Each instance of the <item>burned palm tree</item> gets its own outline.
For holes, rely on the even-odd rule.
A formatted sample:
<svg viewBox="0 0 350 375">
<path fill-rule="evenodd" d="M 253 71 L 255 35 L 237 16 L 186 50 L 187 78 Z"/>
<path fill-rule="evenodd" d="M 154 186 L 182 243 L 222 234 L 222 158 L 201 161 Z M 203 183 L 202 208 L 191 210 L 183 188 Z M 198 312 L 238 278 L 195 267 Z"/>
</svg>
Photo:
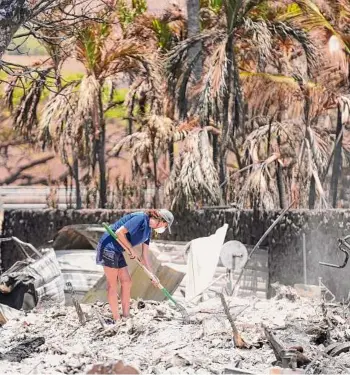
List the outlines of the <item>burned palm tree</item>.
<svg viewBox="0 0 350 375">
<path fill-rule="evenodd" d="M 201 128 L 197 122 L 196 128 L 188 133 L 180 154 L 176 160 L 175 165 L 166 184 L 166 197 L 170 204 L 171 209 L 178 211 L 185 209 L 197 208 L 204 204 L 215 205 L 219 204 L 221 200 L 221 194 L 219 184 L 218 174 L 213 162 L 208 133 L 216 128 L 208 127 Z"/>
<path fill-rule="evenodd" d="M 115 14 L 111 14 L 104 22 L 96 22 L 88 21 L 79 25 L 75 34 L 75 56 L 85 66 L 85 75 L 76 82 L 74 91 L 67 96 L 65 92 L 71 90 L 70 84 L 66 84 L 63 88 L 47 105 L 43 113 L 50 113 L 50 106 L 57 102 L 62 102 L 62 96 L 68 101 L 67 105 L 72 112 L 64 117 L 64 122 L 55 122 L 60 125 L 58 129 L 64 139 L 71 137 L 72 150 L 75 149 L 74 156 L 74 164 L 80 159 L 89 169 L 94 177 L 97 165 L 99 174 L 99 207 L 105 207 L 107 202 L 106 168 L 105 163 L 105 111 L 118 103 L 112 102 L 104 103 L 104 89 L 109 81 L 115 79 L 121 74 L 134 72 L 138 70 L 142 71 L 143 66 L 147 65 L 146 58 L 146 48 L 133 39 L 125 39 L 117 33 L 114 28 Z M 42 128 L 42 135 L 54 136 L 50 131 L 51 116 L 44 116 Z"/>
<path fill-rule="evenodd" d="M 348 2 L 342 0 L 328 1 L 324 1 L 297 0 L 282 17 L 296 25 L 305 29 L 312 35 L 320 51 L 320 68 L 313 78 L 316 81 L 321 83 L 330 90 L 340 93 L 345 93 L 348 91 L 350 42 L 348 34 L 348 24 L 350 20 L 350 6 Z M 341 175 L 342 155 L 342 149 L 343 117 L 347 118 L 349 110 L 342 105 L 338 105 L 336 120 L 336 130 L 334 148 L 332 155 L 333 163 L 329 197 L 334 208 L 337 204 L 337 198 L 338 182 Z M 341 113 L 343 108 L 346 113 Z"/>
<path fill-rule="evenodd" d="M 193 67 L 199 55 L 189 59 L 188 51 L 196 44 L 201 42 L 207 52 L 204 63 L 204 73 L 200 84 L 191 93 L 194 105 L 190 112 L 200 114 L 202 124 L 207 124 L 210 119 L 214 120 L 218 128 L 223 132 L 214 155 L 219 155 L 219 172 L 221 185 L 225 187 L 227 179 L 227 163 L 228 149 L 232 147 L 239 165 L 241 156 L 237 139 L 237 134 L 247 133 L 245 128 L 247 101 L 244 95 L 240 74 L 243 70 L 257 71 L 266 69 L 275 59 L 274 52 L 277 44 L 287 39 L 293 41 L 305 55 L 308 66 L 315 65 L 315 48 L 304 31 L 290 26 L 278 20 L 279 14 L 273 6 L 269 12 L 262 5 L 271 2 L 259 1 L 238 1 L 225 0 L 205 2 L 209 9 L 202 9 L 208 29 L 202 33 L 181 43 L 169 53 L 168 59 L 170 79 L 176 81 L 176 96 L 179 113 L 187 110 L 185 104 L 188 98 L 188 83 L 193 72 Z M 180 66 L 182 70 L 180 77 L 173 76 Z M 215 22 L 210 21 L 215 18 Z"/>
<path fill-rule="evenodd" d="M 75 180 L 77 196 L 76 198 L 77 208 L 81 208 L 81 201 L 78 175 L 74 171 L 66 156 L 69 147 L 64 142 L 60 143 L 56 133 L 52 138 L 48 137 L 48 132 L 38 135 L 38 127 L 43 117 L 38 114 L 44 102 L 49 101 L 48 107 L 44 114 L 44 120 L 53 115 L 62 118 L 72 115 L 72 111 L 67 114 L 71 107 L 67 101 L 66 92 L 72 87 L 68 85 L 63 91 L 62 86 L 61 68 L 67 57 L 71 56 L 72 48 L 72 34 L 74 29 L 71 18 L 67 16 L 71 7 L 74 7 L 75 1 L 67 0 L 49 9 L 45 13 L 39 14 L 34 22 L 40 24 L 40 28 L 32 27 L 31 32 L 45 49 L 49 57 L 43 62 L 39 62 L 28 68 L 17 69 L 12 80 L 9 80 L 6 91 L 7 104 L 11 111 L 15 130 L 34 144 L 40 144 L 43 150 L 47 147 L 52 148 L 56 151 L 60 150 L 63 162 L 68 166 L 70 176 Z M 57 93 L 60 93 L 59 98 L 65 100 L 57 101 Z M 14 102 L 19 95 L 19 103 Z M 88 18 L 88 13 L 84 16 Z M 60 117 L 58 112 L 62 112 Z"/>
<path fill-rule="evenodd" d="M 175 88 L 169 89 L 173 82 L 168 82 L 164 66 L 164 56 L 179 42 L 185 39 L 187 34 L 187 24 L 183 13 L 180 7 L 174 5 L 169 7 L 161 15 L 153 15 L 148 13 L 144 13 L 135 18 L 134 21 L 125 31 L 126 37 L 136 37 L 151 48 L 157 56 L 157 64 L 153 64 L 151 69 L 146 69 L 144 73 L 133 78 L 133 82 L 130 87 L 125 105 L 128 111 L 129 135 L 133 130 L 134 116 L 144 116 L 148 110 L 149 114 L 154 111 L 174 120 L 176 117 L 174 101 L 171 93 Z M 169 150 L 170 169 L 172 169 L 174 162 L 174 145 L 172 141 L 168 144 Z M 161 92 L 161 103 L 157 97 L 157 92 Z"/>
<path fill-rule="evenodd" d="M 291 197 L 302 196 L 303 202 L 293 199 L 297 205 L 306 206 L 305 198 L 309 195 L 311 200 L 314 188 L 320 199 L 320 206 L 324 207 L 328 205 L 323 185 L 323 177 L 327 170 L 332 150 L 330 133 L 332 129 L 321 129 L 317 120 L 328 110 L 333 110 L 349 100 L 347 98 L 333 93 L 321 85 L 308 81 L 304 81 L 299 77 L 288 77 L 263 73 L 250 73 L 246 72 L 241 74 L 245 97 L 248 101 L 252 119 L 259 118 L 259 114 L 262 110 L 267 115 L 263 121 L 252 120 L 250 134 L 241 133 L 237 141 L 243 144 L 243 168 L 240 182 L 242 189 L 237 194 L 242 198 L 241 203 L 249 198 L 261 198 L 261 203 L 264 208 L 273 207 L 279 204 L 283 207 L 283 194 L 289 193 Z M 281 121 L 270 121 L 276 111 L 283 109 L 283 117 Z M 343 113 L 344 120 L 349 117 L 349 111 Z M 283 176 L 279 175 L 281 166 L 285 172 Z M 286 182 L 285 187 L 281 186 L 281 178 Z M 236 173 L 235 178 L 240 180 Z"/>
<path fill-rule="evenodd" d="M 236 192 L 239 205 L 251 207 L 257 205 L 263 209 L 272 209 L 278 206 L 282 208 L 288 206 L 286 195 L 295 201 L 296 206 L 303 206 L 308 205 L 304 198 L 308 196 L 311 178 L 315 179 L 317 192 L 320 199 L 320 207 L 327 207 L 326 196 L 319 175 L 325 170 L 330 153 L 330 143 L 324 140 L 319 129 L 308 128 L 306 137 L 304 128 L 301 122 L 289 120 L 281 123 L 275 122 L 260 126 L 250 133 L 243 145 L 245 156 L 242 161 L 247 166 L 234 175 L 234 184 L 241 187 Z"/>
<path fill-rule="evenodd" d="M 79 93 L 78 82 L 73 82 L 64 86 L 57 94 L 52 96 L 45 105 L 42 111 L 39 126 L 39 138 L 44 147 L 53 148 L 60 156 L 64 164 L 68 167 L 70 174 L 74 179 L 76 192 L 76 206 L 79 210 L 82 206 L 82 202 L 80 186 L 79 167 L 79 160 L 86 158 L 86 148 L 82 147 L 74 131 L 74 120 L 79 98 Z"/>
<path fill-rule="evenodd" d="M 130 151 L 132 164 L 133 177 L 138 178 L 148 173 L 146 172 L 151 169 L 152 173 L 155 191 L 153 201 L 154 207 L 158 207 L 159 203 L 158 188 L 159 190 L 158 171 L 158 163 L 161 156 L 167 151 L 169 142 L 174 138 L 175 128 L 173 121 L 168 118 L 154 114 L 150 114 L 139 120 L 140 127 L 139 130 L 125 137 L 115 145 L 111 152 L 111 155 L 118 156 L 122 150 Z"/>
</svg>

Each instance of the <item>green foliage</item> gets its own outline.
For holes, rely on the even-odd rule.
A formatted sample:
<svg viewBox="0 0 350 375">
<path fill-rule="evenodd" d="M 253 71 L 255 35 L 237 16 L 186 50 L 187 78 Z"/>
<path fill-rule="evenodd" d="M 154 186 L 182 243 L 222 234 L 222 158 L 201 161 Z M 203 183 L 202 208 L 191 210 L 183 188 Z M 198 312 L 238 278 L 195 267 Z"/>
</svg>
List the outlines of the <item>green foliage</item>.
<svg viewBox="0 0 350 375">
<path fill-rule="evenodd" d="M 84 74 L 82 73 L 67 73 L 63 75 L 62 80 L 67 83 L 75 81 L 79 81 L 83 78 Z"/>
<path fill-rule="evenodd" d="M 301 10 L 298 4 L 296 3 L 291 3 L 293 4 L 289 4 L 287 8 L 287 13 L 292 13 L 301 12 Z"/>
<path fill-rule="evenodd" d="M 145 0 L 132 0 L 132 8 L 134 11 L 135 16 L 140 15 L 147 11 L 147 1 Z"/>
<path fill-rule="evenodd" d="M 308 32 L 314 29 L 324 28 L 339 40 L 348 54 L 350 54 L 350 49 L 348 45 L 347 38 L 343 38 L 342 34 L 338 31 L 322 12 L 318 6 L 311 0 L 297 0 L 292 4 L 291 4 L 286 13 L 280 17 L 280 21 L 294 21 L 300 24 L 301 27 Z"/>
<path fill-rule="evenodd" d="M 103 90 L 103 100 L 104 104 L 108 104 L 110 98 L 112 102 L 117 102 L 121 103 L 122 102 L 124 103 L 128 90 L 127 88 L 123 88 L 115 90 L 111 99 L 109 96 L 108 88 L 104 86 Z M 126 117 L 127 115 L 127 110 L 124 104 L 118 104 L 113 107 L 107 111 L 105 113 L 105 118 L 108 119 L 122 119 Z"/>
<path fill-rule="evenodd" d="M 128 92 L 128 88 L 122 88 L 117 90 L 116 89 L 114 96 L 114 100 L 119 101 L 125 101 L 126 96 Z"/>
<path fill-rule="evenodd" d="M 200 3 L 200 7 L 203 8 L 207 8 L 214 12 L 215 14 L 219 14 L 222 8 L 223 4 L 223 0 L 201 0 Z"/>
<path fill-rule="evenodd" d="M 3 88 L 7 78 L 7 74 L 2 70 L 0 70 L 0 99 L 3 99 L 4 95 Z"/>
<path fill-rule="evenodd" d="M 172 34 L 168 24 L 158 19 L 154 19 L 152 22 L 152 26 L 158 40 L 158 45 L 161 49 L 162 51 L 166 51 L 170 49 L 171 46 Z"/>
<path fill-rule="evenodd" d="M 111 29 L 110 25 L 106 23 L 99 23 L 90 28 L 88 24 L 85 28 L 83 28 L 78 32 L 77 49 L 79 58 L 86 61 L 88 70 L 91 72 L 95 70 L 97 63 L 100 59 L 104 42 L 106 38 L 110 35 Z"/>
<path fill-rule="evenodd" d="M 116 106 L 112 108 L 105 112 L 105 119 L 120 119 L 120 120 L 124 119 L 127 115 L 127 111 L 124 105 L 116 105 Z"/>
<path fill-rule="evenodd" d="M 137 16 L 141 15 L 147 11 L 147 1 L 145 0 L 132 0 L 132 4 L 131 7 L 124 1 L 126 0 L 119 0 L 117 4 L 117 8 L 118 18 L 122 28 L 125 31 L 127 27 Z"/>
</svg>

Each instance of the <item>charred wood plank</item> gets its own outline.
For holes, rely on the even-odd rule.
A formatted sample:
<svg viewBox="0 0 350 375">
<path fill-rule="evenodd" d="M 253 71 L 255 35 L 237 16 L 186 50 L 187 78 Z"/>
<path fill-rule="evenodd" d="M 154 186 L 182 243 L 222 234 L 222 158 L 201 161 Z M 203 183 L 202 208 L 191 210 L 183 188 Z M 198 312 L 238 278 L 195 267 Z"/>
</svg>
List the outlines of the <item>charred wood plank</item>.
<svg viewBox="0 0 350 375">
<path fill-rule="evenodd" d="M 4 354 L 0 355 L 0 359 L 9 361 L 10 362 L 20 362 L 24 359 L 29 357 L 33 352 L 36 352 L 39 347 L 45 343 L 45 341 L 44 337 L 36 337 L 31 339 L 27 340 L 24 341 Z"/>
</svg>

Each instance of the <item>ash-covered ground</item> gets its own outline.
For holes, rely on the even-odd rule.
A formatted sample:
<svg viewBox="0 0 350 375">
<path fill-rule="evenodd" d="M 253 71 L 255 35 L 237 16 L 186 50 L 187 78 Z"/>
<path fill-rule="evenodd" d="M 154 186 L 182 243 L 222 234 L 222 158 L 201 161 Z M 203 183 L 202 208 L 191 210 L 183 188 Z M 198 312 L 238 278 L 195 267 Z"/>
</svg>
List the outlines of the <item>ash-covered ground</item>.
<svg viewBox="0 0 350 375">
<path fill-rule="evenodd" d="M 138 303 L 133 300 L 130 318 L 104 331 L 95 314 L 97 308 L 104 317 L 109 316 L 108 306 L 98 305 L 93 306 L 81 305 L 89 320 L 84 327 L 80 325 L 74 307 L 54 307 L 38 309 L 25 314 L 18 319 L 10 321 L 0 328 L 0 374 L 42 374 L 63 374 L 86 373 L 94 364 L 101 363 L 107 364 L 121 359 L 125 363 L 136 367 L 144 374 L 221 374 L 227 365 L 236 365 L 256 373 L 263 373 L 273 366 L 276 357 L 264 334 L 263 325 L 271 329 L 275 336 L 287 347 L 298 345 L 303 347 L 304 353 L 312 362 L 306 368 L 306 373 L 332 373 L 342 374 L 350 372 L 350 353 L 343 353 L 333 358 L 324 353 L 325 346 L 334 342 L 345 343 L 350 340 L 350 325 L 349 310 L 346 305 L 328 304 L 322 306 L 321 302 L 298 297 L 292 292 L 285 295 L 279 294 L 271 300 L 262 300 L 226 298 L 238 329 L 245 341 L 251 345 L 251 349 L 239 349 L 234 347 L 231 327 L 223 310 L 220 298 L 214 298 L 187 309 L 190 317 L 190 324 L 183 324 L 181 316 L 177 311 L 173 310 L 168 302 L 161 303 L 146 301 L 144 307 L 138 309 Z M 35 338 L 43 338 L 35 341 L 38 347 L 26 349 L 29 356 L 18 362 L 20 356 L 25 357 L 26 353 L 10 351 L 23 342 Z"/>
</svg>

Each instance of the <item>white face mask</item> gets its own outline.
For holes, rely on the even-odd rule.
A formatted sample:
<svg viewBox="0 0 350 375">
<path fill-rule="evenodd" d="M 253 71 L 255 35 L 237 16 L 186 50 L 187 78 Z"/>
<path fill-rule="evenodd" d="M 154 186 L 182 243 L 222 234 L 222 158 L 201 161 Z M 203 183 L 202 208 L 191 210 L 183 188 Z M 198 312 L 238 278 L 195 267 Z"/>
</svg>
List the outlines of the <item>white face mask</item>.
<svg viewBox="0 0 350 375">
<path fill-rule="evenodd" d="M 159 227 L 161 228 L 156 228 L 155 231 L 159 234 L 164 233 L 166 229 L 165 227 Z"/>
</svg>

